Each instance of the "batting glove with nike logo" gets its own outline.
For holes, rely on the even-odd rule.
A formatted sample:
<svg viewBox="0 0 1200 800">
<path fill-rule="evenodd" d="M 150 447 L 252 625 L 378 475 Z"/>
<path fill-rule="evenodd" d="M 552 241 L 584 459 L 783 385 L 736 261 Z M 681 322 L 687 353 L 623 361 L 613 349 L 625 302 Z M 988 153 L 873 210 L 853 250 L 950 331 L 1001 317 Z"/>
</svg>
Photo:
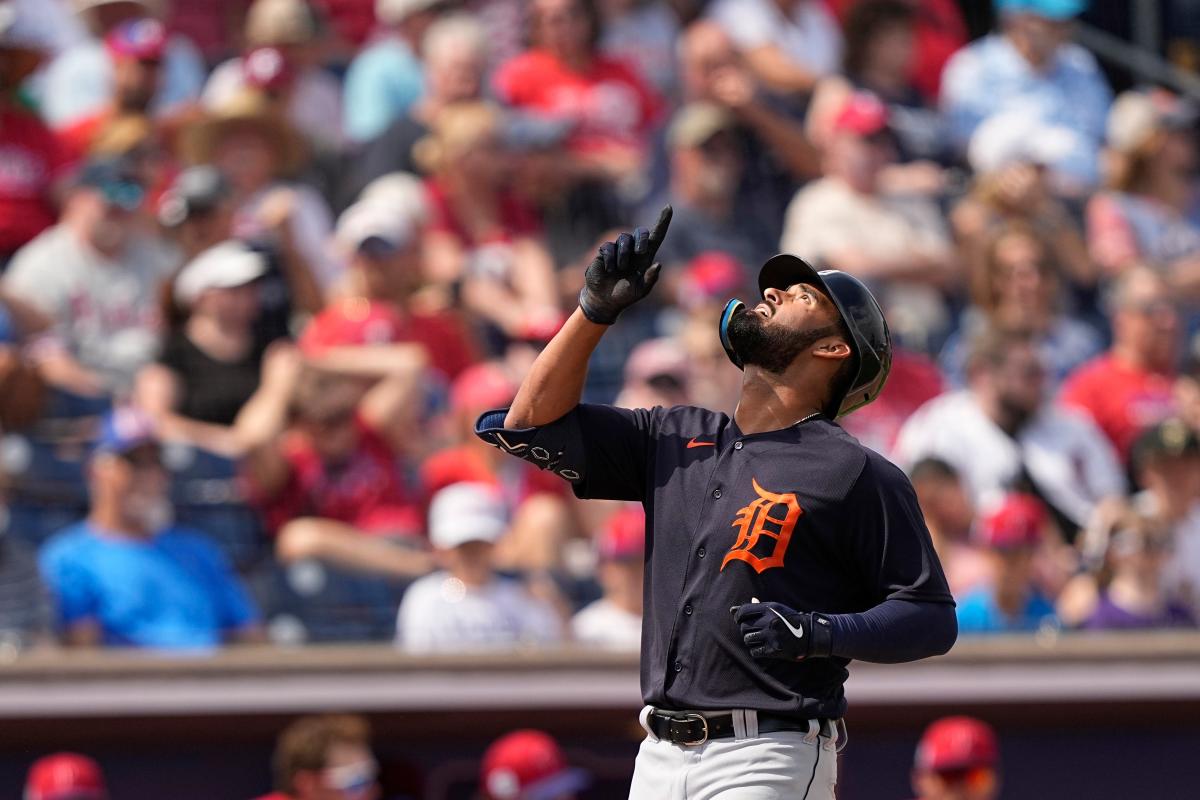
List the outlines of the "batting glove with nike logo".
<svg viewBox="0 0 1200 800">
<path fill-rule="evenodd" d="M 826 616 L 813 612 L 799 612 L 779 602 L 752 602 L 730 608 L 751 657 L 762 659 L 799 660 L 816 657 L 828 657 L 831 652 L 831 622 Z"/>
</svg>

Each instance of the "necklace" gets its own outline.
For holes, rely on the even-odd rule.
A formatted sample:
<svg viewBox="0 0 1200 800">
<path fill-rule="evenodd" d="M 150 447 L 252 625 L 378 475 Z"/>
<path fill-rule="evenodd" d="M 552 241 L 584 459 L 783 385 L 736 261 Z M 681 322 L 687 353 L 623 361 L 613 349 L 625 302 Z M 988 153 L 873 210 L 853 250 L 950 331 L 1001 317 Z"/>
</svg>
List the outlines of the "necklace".
<svg viewBox="0 0 1200 800">
<path fill-rule="evenodd" d="M 797 426 L 822 415 L 823 412 L 817 411 L 801 419 L 794 423 L 791 427 Z"/>
</svg>

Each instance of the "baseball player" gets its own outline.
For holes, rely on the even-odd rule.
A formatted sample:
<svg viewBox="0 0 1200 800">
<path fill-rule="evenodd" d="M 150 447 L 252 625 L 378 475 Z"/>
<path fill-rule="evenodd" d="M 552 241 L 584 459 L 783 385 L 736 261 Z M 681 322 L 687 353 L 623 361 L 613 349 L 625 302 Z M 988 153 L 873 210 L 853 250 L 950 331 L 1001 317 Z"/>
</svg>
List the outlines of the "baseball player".
<svg viewBox="0 0 1200 800">
<path fill-rule="evenodd" d="M 733 415 L 688 406 L 632 410 L 580 403 L 589 355 L 618 314 L 651 292 L 661 269 L 654 259 L 671 221 L 668 206 L 651 232 L 641 228 L 604 244 L 586 271 L 578 309 L 535 361 L 510 408 L 482 414 L 475 429 L 484 440 L 568 479 L 578 497 L 642 501 L 647 513 L 645 599 L 641 652 L 642 724 L 647 734 L 637 757 L 630 796 L 636 800 L 762 800 L 781 798 L 832 799 L 848 661 L 905 662 L 947 652 L 957 637 L 954 605 L 910 484 L 901 471 L 845 433 L 834 419 L 876 398 L 890 368 L 890 336 L 880 308 L 864 285 L 843 271 L 818 271 L 796 256 L 775 255 L 760 270 L 761 303 L 751 306 L 731 300 L 719 322 L 719 334 L 732 361 L 744 370 L 742 394 Z"/>
</svg>

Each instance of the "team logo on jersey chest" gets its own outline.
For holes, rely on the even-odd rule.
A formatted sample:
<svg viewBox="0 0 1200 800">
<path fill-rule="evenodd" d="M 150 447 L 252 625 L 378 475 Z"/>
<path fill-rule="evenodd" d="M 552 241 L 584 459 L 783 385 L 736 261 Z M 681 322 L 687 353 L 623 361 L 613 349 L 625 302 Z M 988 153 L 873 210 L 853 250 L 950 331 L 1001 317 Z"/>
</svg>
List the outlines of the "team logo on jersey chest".
<svg viewBox="0 0 1200 800">
<path fill-rule="evenodd" d="M 735 542 L 723 560 L 721 570 L 732 561 L 743 561 L 759 573 L 771 568 L 783 566 L 786 552 L 795 526 L 803 512 L 795 493 L 774 493 L 764 489 L 752 477 L 752 485 L 757 497 L 738 511 L 731 524 L 738 532 Z"/>
</svg>

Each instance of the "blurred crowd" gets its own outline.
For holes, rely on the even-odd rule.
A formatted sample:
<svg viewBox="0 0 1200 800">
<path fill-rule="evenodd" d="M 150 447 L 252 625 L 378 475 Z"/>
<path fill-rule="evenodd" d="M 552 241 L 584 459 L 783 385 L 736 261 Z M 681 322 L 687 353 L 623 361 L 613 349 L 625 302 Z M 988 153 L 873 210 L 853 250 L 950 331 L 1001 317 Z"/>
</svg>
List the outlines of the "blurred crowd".
<svg viewBox="0 0 1200 800">
<path fill-rule="evenodd" d="M 884 303 L 898 350 L 881 399 L 841 422 L 909 472 L 955 594 L 963 633 L 1195 626 L 1200 603 L 1200 263 L 1196 109 L 1185 99 L 1149 85 L 1114 94 L 1094 56 L 1071 39 L 1087 0 L 995 0 L 993 31 L 972 41 L 955 0 L 2 0 L 0 18 L 0 457 L 5 528 L 0 537 L 0 651 L 52 644 L 208 649 L 232 641 L 390 640 L 410 652 L 525 647 L 571 641 L 634 651 L 639 640 L 644 520 L 638 507 L 575 501 L 567 483 L 489 448 L 471 434 L 479 413 L 508 404 L 528 367 L 575 306 L 585 266 L 599 243 L 673 205 L 661 286 L 608 332 L 591 364 L 586 399 L 632 407 L 689 403 L 731 411 L 741 379 L 718 345 L 716 318 L 728 297 L 750 294 L 763 259 L 784 250 L 866 279 Z"/>
<path fill-rule="evenodd" d="M 559 741 L 545 732 L 527 728 L 510 731 L 494 741 L 480 756 L 473 775 L 461 779 L 462 770 L 453 770 L 454 775 L 389 774 L 392 764 L 379 762 L 373 752 L 370 722 L 359 715 L 331 714 L 298 718 L 279 734 L 271 765 L 275 791 L 257 800 L 406 800 L 420 796 L 445 798 L 450 787 L 471 786 L 479 800 L 572 800 L 601 795 L 589 793 L 598 783 L 588 769 L 572 765 Z M 1001 762 L 996 732 L 985 722 L 965 715 L 938 718 L 925 729 L 916 747 L 910 783 L 917 800 L 998 800 L 1001 787 Z M 59 752 L 37 759 L 28 771 L 24 800 L 111 800 L 102 768 L 94 759 L 77 753 Z"/>
</svg>

